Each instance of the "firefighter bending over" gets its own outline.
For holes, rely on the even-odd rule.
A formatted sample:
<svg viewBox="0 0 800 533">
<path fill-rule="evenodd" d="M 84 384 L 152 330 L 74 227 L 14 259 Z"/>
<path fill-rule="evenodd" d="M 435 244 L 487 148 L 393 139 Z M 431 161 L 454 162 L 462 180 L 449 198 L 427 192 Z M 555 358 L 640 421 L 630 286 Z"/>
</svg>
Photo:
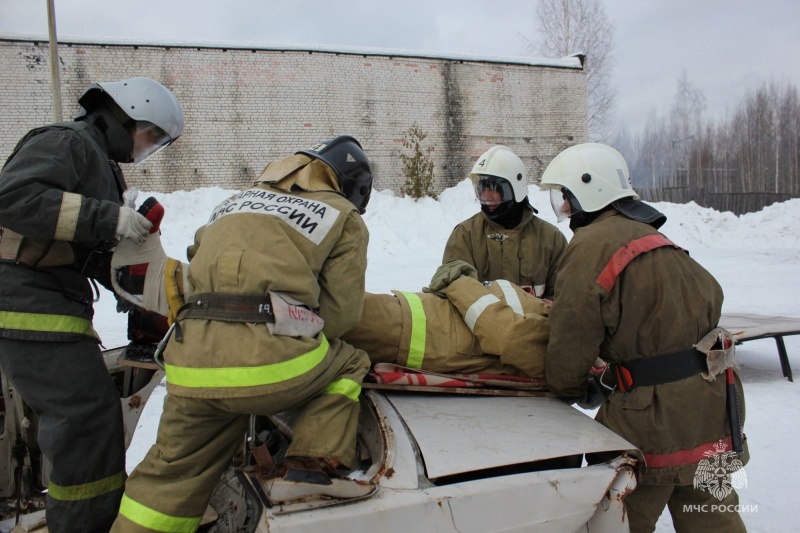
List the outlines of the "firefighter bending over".
<svg viewBox="0 0 800 533">
<path fill-rule="evenodd" d="M 368 231 L 361 217 L 370 197 L 373 178 L 367 157 L 354 137 L 341 136 L 270 164 L 252 187 L 218 205 L 188 251 L 188 266 L 166 256 L 155 232 L 142 247 L 119 247 L 112 260 L 114 268 L 149 262 L 141 298 L 118 287 L 118 293 L 144 308 L 170 317 L 174 327 L 164 354 L 168 390 L 155 444 L 127 480 L 119 517 L 111 531 L 194 531 L 200 522 L 213 489 L 243 441 L 251 414 L 269 415 L 297 408 L 287 460 L 273 473 L 272 490 L 279 490 L 282 481 L 298 480 L 312 494 L 326 494 L 339 468 L 354 465 L 361 384 L 370 364 L 366 354 L 339 340 L 339 336 L 359 322 L 363 307 Z"/>
<path fill-rule="evenodd" d="M 742 431 L 744 412 L 741 382 L 733 367 L 733 348 L 730 333 L 718 328 L 724 292 L 712 275 L 658 230 L 667 217 L 639 199 L 632 187 L 626 162 L 616 150 L 605 145 L 592 143 L 572 146 L 555 157 L 543 174 L 542 187 L 550 188 L 553 208 L 560 220 L 568 217 L 574 235 L 563 255 L 550 316 L 551 333 L 546 364 L 546 379 L 550 390 L 575 399 L 587 394 L 587 373 L 598 356 L 609 364 L 600 381 L 613 391 L 597 413 L 596 419 L 637 446 L 647 460 L 637 489 L 625 499 L 631 532 L 652 531 L 665 506 L 669 508 L 676 531 L 745 531 L 730 478 L 710 490 L 704 472 L 712 462 L 732 474 L 748 462 L 749 452 Z M 707 512 L 689 512 L 685 510 L 711 509 Z"/>
</svg>

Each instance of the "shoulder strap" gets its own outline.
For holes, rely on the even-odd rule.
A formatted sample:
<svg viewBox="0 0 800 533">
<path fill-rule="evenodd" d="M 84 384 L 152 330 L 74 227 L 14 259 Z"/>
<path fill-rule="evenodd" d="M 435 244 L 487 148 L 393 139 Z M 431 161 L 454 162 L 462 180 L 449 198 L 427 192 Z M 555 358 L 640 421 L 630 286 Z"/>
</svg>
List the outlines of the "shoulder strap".
<svg viewBox="0 0 800 533">
<path fill-rule="evenodd" d="M 596 280 L 596 283 L 606 290 L 610 292 L 615 284 L 617 279 L 622 272 L 631 261 L 640 255 L 660 247 L 671 246 L 680 250 L 681 248 L 676 245 L 663 235 L 659 234 L 653 234 L 632 241 L 624 245 L 614 253 Z"/>
</svg>

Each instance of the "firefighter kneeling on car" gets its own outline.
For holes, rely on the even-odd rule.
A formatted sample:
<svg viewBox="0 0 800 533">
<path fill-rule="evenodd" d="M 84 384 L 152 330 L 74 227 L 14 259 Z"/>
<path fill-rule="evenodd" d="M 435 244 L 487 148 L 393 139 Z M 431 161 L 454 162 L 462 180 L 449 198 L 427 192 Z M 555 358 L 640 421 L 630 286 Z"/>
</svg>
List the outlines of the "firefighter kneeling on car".
<svg viewBox="0 0 800 533">
<path fill-rule="evenodd" d="M 592 143 L 570 147 L 554 158 L 543 174 L 540 186 L 551 189 L 552 206 L 560 221 L 568 217 L 574 234 L 562 258 L 550 318 L 551 333 L 546 364 L 546 380 L 550 390 L 568 398 L 586 397 L 590 382 L 586 375 L 599 357 L 609 364 L 600 380 L 613 391 L 597 412 L 596 419 L 637 446 L 647 460 L 637 489 L 625 498 L 631 532 L 653 531 L 664 506 L 668 506 L 676 531 L 745 531 L 740 514 L 723 510 L 738 508 L 738 496 L 728 479 L 709 484 L 704 472 L 711 462 L 727 465 L 729 475 L 744 466 L 750 457 L 742 431 L 744 404 L 741 382 L 733 367 L 733 343 L 729 333 L 717 327 L 724 295 L 716 279 L 684 251 L 657 231 L 667 217 L 642 201 L 631 187 L 627 163 L 614 148 Z M 708 507 L 716 512 L 689 512 Z"/>
<path fill-rule="evenodd" d="M 166 256 L 155 232 L 142 246 L 118 247 L 111 264 L 117 270 L 133 264 L 148 263 L 142 296 L 132 295 L 119 285 L 116 292 L 141 307 L 169 316 L 173 326 L 164 355 L 168 390 L 155 444 L 127 480 L 119 516 L 111 531 L 194 531 L 200 522 L 213 489 L 243 441 L 251 414 L 270 415 L 297 408 L 287 459 L 272 474 L 270 500 L 280 499 L 281 486 L 325 496 L 340 468 L 354 465 L 361 384 L 370 364 L 366 354 L 337 339 L 359 321 L 363 307 L 368 231 L 361 217 L 369 200 L 373 179 L 369 162 L 358 141 L 349 136 L 341 136 L 268 165 L 256 185 L 216 206 L 208 223 L 197 231 L 188 266 Z"/>
</svg>

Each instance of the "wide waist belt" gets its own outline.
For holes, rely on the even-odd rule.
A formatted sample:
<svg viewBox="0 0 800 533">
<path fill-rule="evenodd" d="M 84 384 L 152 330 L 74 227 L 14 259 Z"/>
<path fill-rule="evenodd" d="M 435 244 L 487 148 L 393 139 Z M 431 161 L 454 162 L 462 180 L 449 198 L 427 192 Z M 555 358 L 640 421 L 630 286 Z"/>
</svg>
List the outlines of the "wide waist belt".
<svg viewBox="0 0 800 533">
<path fill-rule="evenodd" d="M 0 228 L 0 262 L 8 262 L 21 263 L 33 267 L 41 267 L 70 266 L 74 264 L 76 259 L 74 250 L 69 242 L 54 240 L 42 240 L 27 238 L 7 228 Z"/>
<path fill-rule="evenodd" d="M 186 319 L 203 319 L 230 322 L 253 323 L 275 323 L 275 317 L 269 295 L 253 295 L 222 293 L 201 293 L 192 295 L 187 303 L 180 307 L 176 314 L 176 318 L 163 338 L 158 344 L 153 357 L 159 365 L 164 366 L 161 356 L 169 340 L 174 333 L 177 342 L 183 342 L 183 338 L 180 321 Z"/>
<path fill-rule="evenodd" d="M 610 364 L 609 368 L 613 374 L 620 392 L 627 392 L 636 387 L 658 385 L 681 380 L 708 370 L 706 362 L 707 355 L 693 347 L 683 350 L 658 356 L 638 359 L 617 364 Z"/>
<path fill-rule="evenodd" d="M 177 314 L 177 320 L 190 319 L 205 319 L 230 322 L 263 323 L 274 323 L 275 319 L 269 295 L 256 295 L 212 293 L 193 294 L 187 303 L 180 308 Z"/>
</svg>

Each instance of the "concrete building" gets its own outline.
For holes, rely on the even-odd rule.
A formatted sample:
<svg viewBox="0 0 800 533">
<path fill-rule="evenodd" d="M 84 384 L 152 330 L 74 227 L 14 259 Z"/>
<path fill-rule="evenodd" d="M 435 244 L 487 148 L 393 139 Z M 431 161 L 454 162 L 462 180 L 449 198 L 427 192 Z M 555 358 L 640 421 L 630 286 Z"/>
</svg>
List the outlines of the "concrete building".
<svg viewBox="0 0 800 533">
<path fill-rule="evenodd" d="M 76 101 L 90 83 L 147 75 L 173 90 L 184 107 L 187 123 L 181 140 L 143 164 L 124 168 L 129 185 L 146 191 L 167 192 L 211 186 L 239 189 L 250 184 L 269 162 L 339 134 L 350 134 L 359 139 L 373 162 L 376 177 L 375 188 L 399 191 L 405 181 L 399 155 L 406 152 L 402 144 L 414 124 L 428 135 L 424 145 L 433 145 L 437 192 L 466 178 L 478 155 L 494 144 L 506 144 L 524 160 L 532 182 L 538 180 L 547 163 L 562 149 L 587 140 L 586 80 L 581 57 L 571 57 L 558 60 L 430 55 L 396 50 L 290 47 L 272 48 L 240 43 L 90 42 L 59 38 L 61 93 L 65 120 L 71 120 L 79 109 Z M 2 83 L 0 94 L 0 157 L 4 160 L 26 130 L 53 122 L 51 72 L 47 39 L 0 35 L 0 68 Z"/>
</svg>

